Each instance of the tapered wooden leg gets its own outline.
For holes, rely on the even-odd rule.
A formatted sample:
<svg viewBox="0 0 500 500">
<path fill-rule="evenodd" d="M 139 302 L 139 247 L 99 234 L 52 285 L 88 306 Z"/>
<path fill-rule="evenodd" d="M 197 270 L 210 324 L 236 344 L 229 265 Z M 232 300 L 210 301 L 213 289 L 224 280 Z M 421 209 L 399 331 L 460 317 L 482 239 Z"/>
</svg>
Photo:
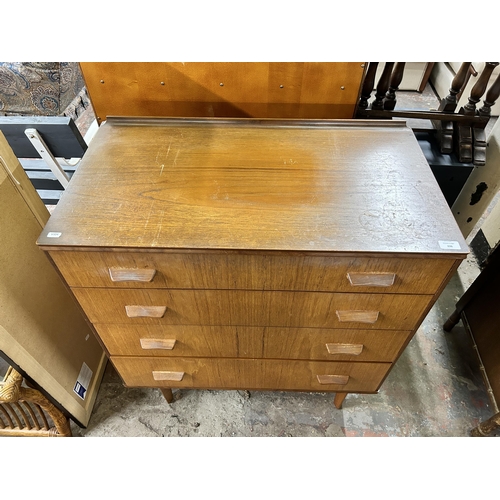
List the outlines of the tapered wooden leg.
<svg viewBox="0 0 500 500">
<path fill-rule="evenodd" d="M 160 388 L 160 390 L 168 403 L 171 403 L 173 400 L 173 394 L 171 389 L 169 388 Z"/>
<path fill-rule="evenodd" d="M 337 409 L 341 409 L 342 405 L 342 404 L 348 393 L 344 393 L 341 392 L 337 393 L 336 394 L 334 400 L 334 404 Z"/>
</svg>

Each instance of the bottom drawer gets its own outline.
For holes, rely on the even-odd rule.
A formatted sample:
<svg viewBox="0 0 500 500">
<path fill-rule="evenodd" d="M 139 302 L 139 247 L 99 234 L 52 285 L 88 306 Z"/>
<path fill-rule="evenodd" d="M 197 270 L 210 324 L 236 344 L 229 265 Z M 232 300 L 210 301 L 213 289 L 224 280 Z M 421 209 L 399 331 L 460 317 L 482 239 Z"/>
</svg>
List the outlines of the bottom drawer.
<svg viewBox="0 0 500 500">
<path fill-rule="evenodd" d="M 279 390 L 351 392 L 376 392 L 391 366 L 391 363 L 364 363 L 285 360 L 241 359 L 185 358 L 124 357 L 115 356 L 110 359 L 126 385 L 130 387 L 175 387 L 217 389 Z"/>
</svg>

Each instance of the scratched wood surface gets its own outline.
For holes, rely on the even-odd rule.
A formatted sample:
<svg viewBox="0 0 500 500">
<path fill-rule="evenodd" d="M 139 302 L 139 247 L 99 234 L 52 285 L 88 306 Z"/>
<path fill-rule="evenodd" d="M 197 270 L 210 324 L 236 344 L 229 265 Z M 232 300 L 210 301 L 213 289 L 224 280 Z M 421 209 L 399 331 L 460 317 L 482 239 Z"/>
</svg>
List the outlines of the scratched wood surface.
<svg viewBox="0 0 500 500">
<path fill-rule="evenodd" d="M 102 122 L 109 116 L 140 116 L 302 118 L 352 118 L 357 100 L 364 70 L 362 62 L 229 62 L 186 62 L 88 62 L 80 64 L 98 121 Z"/>
<path fill-rule="evenodd" d="M 311 121 L 110 119 L 100 128 L 39 240 L 42 246 L 74 246 L 78 247 L 257 250 L 418 253 L 465 256 L 467 247 L 411 130 L 400 124 L 382 122 L 344 121 Z M 442 249 L 439 241 L 455 241 L 456 249 Z"/>
</svg>

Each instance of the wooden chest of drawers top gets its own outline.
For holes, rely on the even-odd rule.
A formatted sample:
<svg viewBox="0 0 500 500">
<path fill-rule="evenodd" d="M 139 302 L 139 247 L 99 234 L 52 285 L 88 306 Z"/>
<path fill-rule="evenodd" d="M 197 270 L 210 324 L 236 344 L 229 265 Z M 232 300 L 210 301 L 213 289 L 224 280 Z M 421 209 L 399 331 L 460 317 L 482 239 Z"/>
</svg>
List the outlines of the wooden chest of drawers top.
<svg viewBox="0 0 500 500">
<path fill-rule="evenodd" d="M 46 249 L 153 249 L 167 251 L 198 251 L 296 252 L 303 255 L 346 254 L 372 255 L 376 254 L 445 256 L 453 259 L 465 257 L 467 247 L 411 130 L 396 122 L 333 121 L 211 120 L 111 118 L 100 128 L 59 204 L 37 242 Z"/>
</svg>

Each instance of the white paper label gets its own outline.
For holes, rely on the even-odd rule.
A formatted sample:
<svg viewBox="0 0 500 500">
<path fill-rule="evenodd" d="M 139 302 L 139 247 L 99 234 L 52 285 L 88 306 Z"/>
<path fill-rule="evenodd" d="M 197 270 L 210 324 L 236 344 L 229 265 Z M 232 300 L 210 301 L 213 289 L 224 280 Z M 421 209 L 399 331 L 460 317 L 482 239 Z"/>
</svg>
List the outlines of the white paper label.
<svg viewBox="0 0 500 500">
<path fill-rule="evenodd" d="M 81 369 L 74 387 L 74 391 L 80 398 L 84 400 L 93 374 L 92 370 L 88 366 L 84 361 Z"/>
<path fill-rule="evenodd" d="M 441 240 L 438 242 L 441 249 L 458 250 L 462 249 L 461 248 L 460 245 L 458 241 L 441 241 Z"/>
<path fill-rule="evenodd" d="M 50 238 L 58 238 L 63 234 L 60 232 L 49 232 L 48 234 L 47 232 L 47 237 Z"/>
</svg>

